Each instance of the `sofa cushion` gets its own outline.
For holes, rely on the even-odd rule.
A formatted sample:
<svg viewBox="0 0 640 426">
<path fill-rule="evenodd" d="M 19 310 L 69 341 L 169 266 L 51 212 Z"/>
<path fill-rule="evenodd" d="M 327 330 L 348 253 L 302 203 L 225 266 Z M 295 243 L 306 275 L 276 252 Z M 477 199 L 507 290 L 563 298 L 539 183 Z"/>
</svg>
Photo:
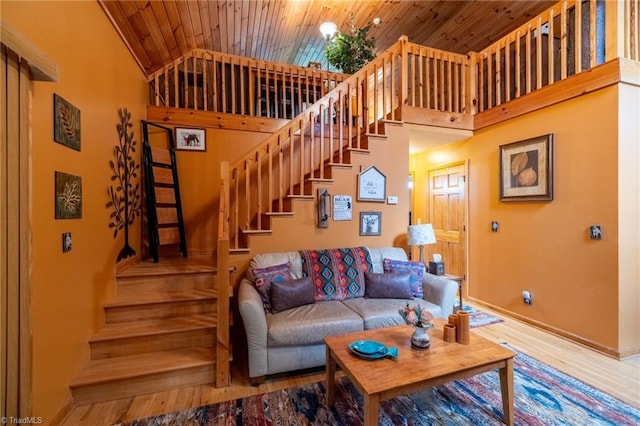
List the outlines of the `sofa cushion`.
<svg viewBox="0 0 640 426">
<path fill-rule="evenodd" d="M 289 263 L 284 263 L 284 264 L 254 269 L 253 271 L 255 278 L 255 284 L 256 288 L 260 294 L 262 299 L 265 311 L 271 311 L 270 295 L 271 285 L 272 281 L 286 281 L 292 278 L 289 271 Z"/>
<path fill-rule="evenodd" d="M 254 270 L 289 263 L 289 269 L 292 279 L 302 278 L 301 261 L 299 251 L 293 251 L 291 252 L 282 252 L 260 253 L 253 256 L 250 261 L 248 271 L 247 269 L 246 275 L 249 281 L 255 281 L 255 277 Z"/>
<path fill-rule="evenodd" d="M 363 322 L 360 316 L 339 301 L 329 301 L 305 305 L 274 314 L 266 313 L 267 329 L 267 342 L 269 347 L 311 345 L 323 343 L 324 337 L 363 330 Z"/>
<path fill-rule="evenodd" d="M 411 286 L 411 273 L 408 271 L 393 273 L 375 273 L 369 272 L 365 273 L 365 298 L 384 298 L 407 299 L 412 299 L 413 296 Z"/>
<path fill-rule="evenodd" d="M 271 311 L 275 313 L 300 306 L 315 303 L 315 296 L 314 287 L 310 276 L 304 278 L 282 281 L 271 281 Z"/>
<path fill-rule="evenodd" d="M 413 295 L 421 298 L 423 294 L 422 284 L 422 280 L 424 273 L 424 262 L 401 261 L 384 258 L 383 263 L 384 271 L 388 273 L 407 271 L 411 272 L 411 287 Z"/>
<path fill-rule="evenodd" d="M 354 297 L 362 297 L 364 293 L 364 273 L 371 269 L 371 260 L 369 252 L 365 247 L 356 247 L 352 248 L 346 248 L 319 250 L 301 250 L 303 275 L 312 277 L 315 288 L 316 301 L 342 300 Z"/>
<path fill-rule="evenodd" d="M 405 306 L 408 300 L 404 299 L 375 299 L 359 298 L 342 301 L 343 304 L 351 309 L 363 319 L 364 323 L 364 329 L 372 329 L 396 325 L 407 324 L 399 313 L 399 309 Z M 439 306 L 421 299 L 413 299 L 412 304 L 419 304 L 424 307 L 436 317 L 441 317 L 441 310 Z"/>
</svg>

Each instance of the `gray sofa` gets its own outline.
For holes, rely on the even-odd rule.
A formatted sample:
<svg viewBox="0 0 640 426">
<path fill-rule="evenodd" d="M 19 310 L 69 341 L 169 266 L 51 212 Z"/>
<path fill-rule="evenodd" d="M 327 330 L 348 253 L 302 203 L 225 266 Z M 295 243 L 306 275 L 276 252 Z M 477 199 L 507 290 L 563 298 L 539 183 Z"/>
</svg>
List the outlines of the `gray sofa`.
<svg viewBox="0 0 640 426">
<path fill-rule="evenodd" d="M 407 303 L 407 299 L 357 297 L 343 300 L 322 301 L 274 313 L 265 310 L 261 296 L 255 286 L 253 270 L 289 262 L 289 270 L 292 278 L 301 278 L 303 274 L 300 252 L 291 252 L 258 254 L 252 258 L 246 277 L 240 282 L 238 295 L 239 311 L 243 321 L 247 339 L 249 376 L 253 385 L 263 382 L 266 375 L 325 365 L 325 346 L 322 338 L 329 336 L 405 323 L 397 310 Z M 452 311 L 458 287 L 455 282 L 444 277 L 432 275 L 425 272 L 422 281 L 423 299 L 413 299 L 410 303 L 418 303 L 429 310 L 434 316 L 447 318 Z M 374 273 L 383 273 L 383 259 L 406 261 L 408 257 L 402 248 L 388 248 L 368 249 Z"/>
</svg>

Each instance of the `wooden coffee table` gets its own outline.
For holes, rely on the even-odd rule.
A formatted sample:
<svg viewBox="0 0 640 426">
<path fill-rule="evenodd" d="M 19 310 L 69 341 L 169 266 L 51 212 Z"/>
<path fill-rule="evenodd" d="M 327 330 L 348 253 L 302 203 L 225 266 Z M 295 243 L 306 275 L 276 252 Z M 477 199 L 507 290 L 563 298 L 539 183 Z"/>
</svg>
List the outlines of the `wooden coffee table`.
<svg viewBox="0 0 640 426">
<path fill-rule="evenodd" d="M 513 402 L 513 351 L 470 332 L 470 345 L 446 342 L 442 339 L 444 319 L 437 319 L 435 329 L 431 330 L 431 347 L 426 350 L 412 349 L 410 343 L 412 328 L 404 325 L 363 331 L 324 338 L 327 353 L 326 357 L 327 403 L 331 407 L 334 397 L 336 365 L 340 367 L 364 396 L 364 425 L 378 426 L 378 410 L 380 402 L 402 395 L 412 393 L 428 387 L 472 376 L 499 368 L 503 407 L 504 423 L 512 426 L 514 421 Z M 348 344 L 357 340 L 372 340 L 380 342 L 387 346 L 397 346 L 400 354 L 397 359 L 385 358 L 371 361 L 359 358 L 352 354 L 348 348 Z"/>
</svg>

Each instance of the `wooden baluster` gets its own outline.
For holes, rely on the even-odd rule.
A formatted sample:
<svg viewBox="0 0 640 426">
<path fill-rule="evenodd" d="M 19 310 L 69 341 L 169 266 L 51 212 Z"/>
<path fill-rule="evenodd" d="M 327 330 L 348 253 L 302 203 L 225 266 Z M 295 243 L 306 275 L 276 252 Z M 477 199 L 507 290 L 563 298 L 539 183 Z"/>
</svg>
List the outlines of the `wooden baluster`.
<svg viewBox="0 0 640 426">
<path fill-rule="evenodd" d="M 495 95 L 494 88 L 494 79 L 495 77 L 493 72 L 494 54 L 492 49 L 488 51 L 487 60 L 487 109 L 490 109 L 493 105 L 494 93 Z"/>
<path fill-rule="evenodd" d="M 239 224 L 239 182 L 240 178 L 238 169 L 236 167 L 234 170 L 234 191 L 235 195 L 234 214 L 234 220 L 233 224 L 234 226 L 229 229 L 233 230 L 234 236 L 234 245 L 237 249 L 239 246 L 239 234 L 238 230 Z"/>
<path fill-rule="evenodd" d="M 454 66 L 454 80 L 453 84 L 454 92 L 453 97 L 454 101 L 453 112 L 460 113 L 460 75 L 459 77 L 460 71 L 460 66 L 459 59 L 456 59 Z"/>
<path fill-rule="evenodd" d="M 560 79 L 563 80 L 567 77 L 568 45 L 568 39 L 567 18 L 568 14 L 567 7 L 567 3 L 565 0 L 562 4 L 560 23 L 561 21 L 561 27 L 560 42 L 561 46 L 560 53 L 560 62 L 561 72 Z"/>
<path fill-rule="evenodd" d="M 574 49 L 575 67 L 574 74 L 579 74 L 582 70 L 582 1 L 576 1 L 575 4 L 574 14 L 575 20 L 575 44 Z"/>
<path fill-rule="evenodd" d="M 193 68 L 192 72 L 193 78 L 193 96 L 194 102 L 193 109 L 197 110 L 198 108 L 198 89 L 197 68 L 197 58 L 195 52 L 192 57 L 192 62 Z"/>
<path fill-rule="evenodd" d="M 542 74 L 543 76 L 542 67 L 542 21 L 540 16 L 537 20 L 536 33 L 536 89 L 540 89 L 542 86 Z"/>
<path fill-rule="evenodd" d="M 231 90 L 229 94 L 231 101 L 231 108 L 229 112 L 232 114 L 237 114 L 237 105 L 236 100 L 237 98 L 236 93 L 237 82 L 235 70 L 235 61 L 236 57 L 231 55 L 229 62 L 230 73 L 229 75 Z"/>
<path fill-rule="evenodd" d="M 285 119 L 287 118 L 286 109 L 286 89 L 285 68 L 283 64 L 281 67 L 280 65 L 280 86 L 281 90 L 280 99 L 280 103 L 282 107 L 281 118 Z"/>
<path fill-rule="evenodd" d="M 445 73 L 445 63 L 443 54 L 439 51 L 440 71 L 439 93 L 440 99 L 440 111 L 445 111 L 445 102 L 446 100 L 444 90 L 445 92 L 445 85 L 444 81 Z"/>
<path fill-rule="evenodd" d="M 500 53 L 501 49 L 501 45 L 499 43 L 496 50 L 495 59 L 495 64 L 496 69 L 495 76 L 495 105 L 500 105 L 502 102 L 501 94 L 502 84 L 502 80 L 501 57 Z"/>
<path fill-rule="evenodd" d="M 532 58 L 531 45 L 531 25 L 529 25 L 527 30 L 526 37 L 526 58 L 525 62 L 526 70 L 525 68 L 526 80 L 526 94 L 530 93 L 532 88 L 531 73 L 531 62 Z"/>
<path fill-rule="evenodd" d="M 294 92 L 294 84 L 293 69 L 290 65 L 289 69 L 290 89 L 290 107 L 291 111 L 289 119 L 293 119 L 295 116 L 295 112 L 294 101 L 295 97 Z"/>
<path fill-rule="evenodd" d="M 262 229 L 262 188 L 263 184 L 262 177 L 262 169 L 260 153 L 260 148 L 257 149 L 255 156 L 256 165 L 257 181 L 257 202 L 256 206 L 257 210 L 256 216 L 257 220 L 257 229 L 260 230 Z"/>
<path fill-rule="evenodd" d="M 248 68 L 246 64 L 246 60 L 240 58 L 238 65 L 238 77 L 240 89 L 240 96 L 239 100 L 240 108 L 240 114 L 243 115 L 245 114 L 245 87 L 244 70 Z M 234 91 L 233 98 L 237 97 L 236 96 Z"/>
<path fill-rule="evenodd" d="M 590 20 L 589 32 L 590 38 L 590 62 L 588 68 L 594 68 L 597 64 L 597 30 L 596 17 L 597 7 L 596 0 L 590 0 L 589 4 Z"/>
<path fill-rule="evenodd" d="M 426 93 L 426 108 L 431 110 L 432 98 L 432 87 L 431 83 L 432 75 L 431 68 L 432 70 L 432 63 L 431 54 L 428 48 L 425 54 L 425 71 Z"/>
<path fill-rule="evenodd" d="M 356 98 L 353 94 L 354 92 L 351 84 L 347 84 L 348 101 L 347 99 L 348 105 L 347 128 L 347 147 L 351 147 L 351 145 L 353 138 L 353 127 L 354 113 L 358 114 L 357 113 L 357 102 Z"/>
<path fill-rule="evenodd" d="M 334 122 L 337 118 L 336 116 L 335 105 L 333 99 L 329 97 L 328 106 L 328 118 L 329 140 L 328 142 L 329 146 L 327 155 L 333 157 L 334 147 Z M 324 161 L 326 157 L 322 156 L 322 161 Z"/>
<path fill-rule="evenodd" d="M 387 108 L 387 90 L 386 67 L 386 59 L 383 55 L 382 59 L 381 78 L 382 99 L 381 103 L 382 109 L 382 119 L 386 119 L 388 111 Z"/>
<path fill-rule="evenodd" d="M 170 102 L 169 95 L 169 74 L 168 67 L 164 67 L 164 98 L 163 106 L 170 106 L 169 103 Z"/>
<path fill-rule="evenodd" d="M 172 106 L 177 108 L 180 107 L 179 102 L 179 62 L 176 62 L 172 70 L 173 77 L 174 83 L 174 102 Z"/>
<path fill-rule="evenodd" d="M 300 73 L 300 68 L 297 68 L 297 85 L 298 97 L 297 102 L 298 110 L 298 114 L 302 113 L 304 109 L 303 106 L 302 96 L 303 90 L 303 82 L 302 77 Z"/>
<path fill-rule="evenodd" d="M 250 165 L 248 160 L 245 160 L 245 197 L 246 209 L 245 228 L 243 229 L 249 230 L 251 229 L 250 225 L 250 221 L 251 217 L 250 210 L 251 201 L 250 194 Z"/>
<path fill-rule="evenodd" d="M 505 68 L 504 72 L 505 76 L 505 102 L 508 102 L 511 98 L 511 53 L 510 49 L 511 43 L 511 36 L 506 38 L 505 51 Z"/>
<path fill-rule="evenodd" d="M 271 112 L 271 74 L 269 70 L 269 66 L 266 62 L 265 65 L 265 79 L 266 101 L 266 117 L 273 118 L 274 116 Z"/>
<path fill-rule="evenodd" d="M 515 72 L 514 76 L 515 80 L 515 98 L 520 97 L 521 93 L 521 66 L 520 66 L 522 58 L 521 55 L 520 40 L 521 38 L 519 32 L 516 32 L 515 49 Z"/>
<path fill-rule="evenodd" d="M 269 211 L 272 211 L 273 207 L 272 205 L 272 201 L 274 198 L 274 192 L 273 183 L 274 179 L 273 174 L 273 159 L 271 145 L 267 143 L 266 147 L 267 153 L 267 161 L 268 167 L 267 171 L 268 179 L 268 189 L 267 199 L 269 203 Z"/>
<path fill-rule="evenodd" d="M 278 194 L 279 212 L 282 212 L 284 210 L 283 205 L 284 189 L 284 185 L 283 154 L 281 135 L 279 134 L 277 138 L 278 162 Z"/>
<path fill-rule="evenodd" d="M 324 178 L 324 169 L 322 166 L 324 159 L 325 132 L 325 122 L 326 118 L 323 103 L 319 107 L 320 129 L 320 139 L 319 168 L 320 174 L 319 178 L 322 179 Z"/>
<path fill-rule="evenodd" d="M 400 117 L 397 117 L 398 111 L 396 107 L 397 103 L 396 88 L 395 83 L 396 81 L 394 73 L 396 69 L 397 61 L 397 55 L 393 52 L 391 53 L 390 72 L 390 89 L 391 109 L 392 113 L 391 120 L 396 120 Z"/>
<path fill-rule="evenodd" d="M 447 96 L 447 105 L 446 109 L 449 113 L 454 111 L 453 104 L 453 89 L 452 66 L 452 60 L 450 56 L 451 55 L 447 55 Z"/>
<path fill-rule="evenodd" d="M 343 164 L 343 156 L 344 136 L 345 110 L 346 106 L 344 93 L 341 89 L 338 93 L 339 107 L 338 128 L 338 146 L 339 162 Z M 330 160 L 334 157 L 332 153 L 332 157 Z"/>
<path fill-rule="evenodd" d="M 208 96 L 209 84 L 207 72 L 208 64 L 208 59 L 203 56 L 201 59 L 202 66 L 203 84 L 203 106 L 204 111 L 209 111 L 209 102 Z"/>
<path fill-rule="evenodd" d="M 379 124 L 378 120 L 379 114 L 378 116 L 379 100 L 378 102 L 379 96 L 379 88 L 378 67 L 375 63 L 373 67 L 374 69 L 373 79 L 374 85 L 374 96 L 373 103 L 374 109 L 373 126 L 374 124 L 373 131 L 374 134 L 379 134 L 378 129 L 378 124 Z M 368 127 L 367 130 L 368 132 Z"/>
<path fill-rule="evenodd" d="M 154 79 L 154 101 L 156 106 L 158 106 L 160 105 L 159 94 L 159 75 L 160 74 L 156 73 Z"/>
<path fill-rule="evenodd" d="M 487 55 L 483 53 L 479 55 L 479 99 L 478 112 L 481 112 L 485 110 L 484 97 L 484 90 L 485 86 L 484 81 L 484 57 Z"/>
<path fill-rule="evenodd" d="M 309 115 L 310 139 L 309 155 L 310 157 L 310 176 L 312 179 L 315 178 L 315 147 L 316 141 L 315 137 L 315 133 L 316 115 L 312 111 Z"/>
<path fill-rule="evenodd" d="M 222 101 L 220 111 L 224 113 L 228 113 L 230 112 L 227 105 L 227 81 L 226 77 L 227 73 L 227 62 L 224 55 L 220 57 L 221 69 L 220 73 L 221 87 L 221 97 Z"/>
<path fill-rule="evenodd" d="M 554 56 L 555 52 L 554 47 L 554 10 L 552 7 L 549 11 L 548 26 L 548 36 L 547 40 L 548 44 L 547 46 L 548 52 L 548 60 L 547 58 L 548 66 L 548 85 L 554 84 L 555 80 L 555 71 Z"/>
<path fill-rule="evenodd" d="M 183 78 L 184 94 L 183 105 L 180 106 L 183 108 L 188 108 L 189 103 L 188 98 L 189 98 L 188 93 L 188 58 L 185 57 L 185 59 L 183 63 Z"/>
<path fill-rule="evenodd" d="M 220 94 L 218 88 L 218 63 L 217 56 L 215 53 L 212 58 L 212 109 L 214 112 L 218 112 L 219 99 L 218 98 Z"/>
<path fill-rule="evenodd" d="M 294 195 L 295 193 L 293 183 L 294 185 L 294 139 L 293 130 L 290 125 L 287 130 L 287 138 L 289 146 L 289 159 L 288 164 L 289 174 L 289 194 Z M 300 185 L 299 192 L 300 195 L 304 195 L 303 194 L 302 182 Z"/>
<path fill-rule="evenodd" d="M 299 163 L 300 167 L 299 176 L 299 181 L 302 188 L 304 183 L 305 166 L 306 162 L 305 149 L 305 136 L 304 134 L 305 130 L 304 123 L 303 119 L 298 119 L 298 127 L 297 125 L 299 136 L 299 143 L 300 147 L 299 151 L 300 155 Z"/>
</svg>

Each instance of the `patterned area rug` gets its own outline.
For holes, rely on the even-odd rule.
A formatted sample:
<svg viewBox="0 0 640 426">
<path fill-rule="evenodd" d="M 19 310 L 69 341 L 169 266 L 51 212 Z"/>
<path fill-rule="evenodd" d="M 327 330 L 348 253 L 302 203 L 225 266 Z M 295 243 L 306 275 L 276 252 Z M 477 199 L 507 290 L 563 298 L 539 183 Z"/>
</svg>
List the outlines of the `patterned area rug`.
<svg viewBox="0 0 640 426">
<path fill-rule="evenodd" d="M 336 391 L 336 402 L 330 410 L 325 404 L 325 386 L 321 382 L 227 402 L 220 403 L 135 421 L 121 425 L 132 426 L 233 425 L 363 425 L 363 397 L 346 377 L 337 380 Z M 518 352 L 514 362 L 515 423 L 519 425 L 640 425 L 640 410 L 594 388 L 522 353 Z M 389 400 L 381 404 L 379 421 L 381 425 L 502 425 L 502 406 L 498 371 L 492 371 L 471 378 L 460 380 L 419 392 Z"/>
<path fill-rule="evenodd" d="M 499 318 L 480 310 L 474 308 L 468 305 L 467 305 L 462 308 L 469 313 L 470 328 L 480 327 L 503 322 L 503 320 Z"/>
</svg>

